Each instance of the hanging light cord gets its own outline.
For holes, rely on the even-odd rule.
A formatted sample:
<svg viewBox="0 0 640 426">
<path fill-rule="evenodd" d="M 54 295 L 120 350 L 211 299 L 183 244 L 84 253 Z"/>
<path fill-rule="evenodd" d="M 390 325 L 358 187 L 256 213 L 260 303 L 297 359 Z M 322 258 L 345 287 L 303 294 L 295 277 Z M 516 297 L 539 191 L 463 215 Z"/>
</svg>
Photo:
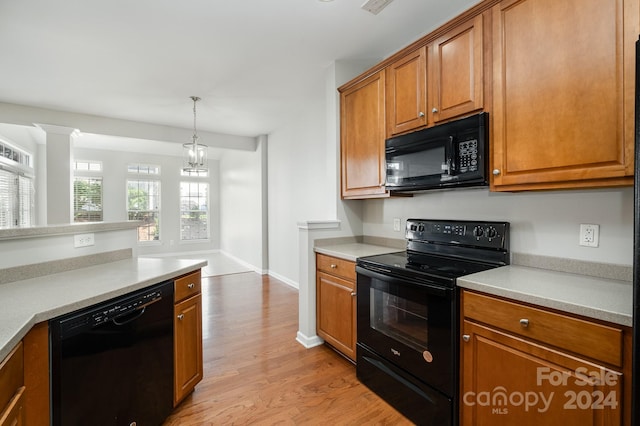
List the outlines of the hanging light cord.
<svg viewBox="0 0 640 426">
<path fill-rule="evenodd" d="M 194 149 L 197 153 L 196 147 L 197 149 L 197 140 L 198 138 L 196 128 L 196 104 L 200 99 L 199 97 L 193 96 L 190 98 L 192 99 L 194 104 L 193 107 L 194 120 L 193 125 L 194 133 L 192 138 L 193 140 L 194 145 Z"/>
</svg>

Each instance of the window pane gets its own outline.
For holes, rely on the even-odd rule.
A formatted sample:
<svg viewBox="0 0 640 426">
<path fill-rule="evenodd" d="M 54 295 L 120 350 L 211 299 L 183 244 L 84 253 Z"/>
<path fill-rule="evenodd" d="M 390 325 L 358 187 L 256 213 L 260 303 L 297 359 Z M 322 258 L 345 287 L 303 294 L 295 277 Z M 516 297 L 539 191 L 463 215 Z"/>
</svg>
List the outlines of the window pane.
<svg viewBox="0 0 640 426">
<path fill-rule="evenodd" d="M 160 182 L 149 180 L 127 180 L 127 206 L 129 220 L 139 220 L 144 223 L 138 227 L 138 241 L 150 241 L 159 240 L 160 232 L 159 216 L 160 210 Z"/>
<path fill-rule="evenodd" d="M 0 169 L 0 229 L 32 226 L 34 222 L 34 205 L 35 195 L 33 179 L 19 174 L 9 170 Z"/>
<path fill-rule="evenodd" d="M 145 175 L 160 175 L 160 166 L 156 165 L 140 164 L 129 164 L 126 170 L 130 173 L 133 173 Z"/>
<path fill-rule="evenodd" d="M 208 183 L 194 182 L 181 182 L 180 187 L 181 223 L 181 240 L 201 240 L 209 238 L 208 227 L 209 218 L 208 211 L 208 193 L 209 187 Z"/>
<path fill-rule="evenodd" d="M 102 178 L 86 177 L 75 177 L 74 182 L 74 222 L 88 222 L 103 221 L 102 193 Z"/>
</svg>

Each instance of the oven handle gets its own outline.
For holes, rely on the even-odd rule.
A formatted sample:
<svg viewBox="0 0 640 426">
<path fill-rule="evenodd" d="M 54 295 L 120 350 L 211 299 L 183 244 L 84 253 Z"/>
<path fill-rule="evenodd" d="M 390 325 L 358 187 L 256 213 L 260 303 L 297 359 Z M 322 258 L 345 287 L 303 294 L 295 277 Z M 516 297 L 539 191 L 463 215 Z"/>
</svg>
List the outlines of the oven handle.
<svg viewBox="0 0 640 426">
<path fill-rule="evenodd" d="M 388 275 L 392 272 L 387 269 L 377 267 L 367 266 L 366 268 L 361 266 L 356 266 L 356 273 L 360 274 L 393 284 L 400 284 L 407 283 L 418 286 L 426 291 L 431 295 L 439 297 L 450 297 L 453 289 L 442 287 L 427 283 L 423 281 L 413 279 L 406 277 L 398 278 Z"/>
</svg>

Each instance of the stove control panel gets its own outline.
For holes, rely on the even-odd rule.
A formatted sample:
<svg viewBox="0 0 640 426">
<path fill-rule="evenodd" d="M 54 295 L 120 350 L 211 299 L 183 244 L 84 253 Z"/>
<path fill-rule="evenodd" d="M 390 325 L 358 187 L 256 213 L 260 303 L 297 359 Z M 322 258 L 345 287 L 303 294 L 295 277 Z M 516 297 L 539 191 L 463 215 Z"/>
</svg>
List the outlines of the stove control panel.
<svg viewBox="0 0 640 426">
<path fill-rule="evenodd" d="M 413 219 L 408 219 L 406 223 L 406 231 L 405 235 L 408 241 L 415 241 L 429 243 L 442 243 L 504 250 L 508 250 L 509 242 L 509 222 L 503 222 L 457 221 L 439 220 Z"/>
</svg>

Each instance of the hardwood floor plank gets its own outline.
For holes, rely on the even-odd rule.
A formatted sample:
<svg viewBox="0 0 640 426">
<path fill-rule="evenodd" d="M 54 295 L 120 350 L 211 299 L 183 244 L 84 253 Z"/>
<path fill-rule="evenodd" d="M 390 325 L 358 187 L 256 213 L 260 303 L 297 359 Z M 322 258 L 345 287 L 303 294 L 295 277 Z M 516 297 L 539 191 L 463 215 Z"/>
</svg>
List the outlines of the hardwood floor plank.
<svg viewBox="0 0 640 426">
<path fill-rule="evenodd" d="M 204 379 L 197 386 L 193 394 L 186 398 L 166 421 L 163 426 L 272 424 L 285 425 L 313 425 L 322 424 L 345 425 L 411 425 L 409 421 L 357 380 L 354 365 L 324 345 L 307 350 L 295 340 L 298 324 L 298 291 L 275 279 L 251 273 L 202 278 L 203 317 Z"/>
</svg>

